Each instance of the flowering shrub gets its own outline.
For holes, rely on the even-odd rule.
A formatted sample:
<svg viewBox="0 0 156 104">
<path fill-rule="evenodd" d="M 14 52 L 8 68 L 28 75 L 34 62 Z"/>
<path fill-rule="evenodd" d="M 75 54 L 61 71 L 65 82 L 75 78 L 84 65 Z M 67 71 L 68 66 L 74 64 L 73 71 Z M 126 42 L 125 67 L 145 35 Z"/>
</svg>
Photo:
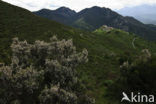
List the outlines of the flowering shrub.
<svg viewBox="0 0 156 104">
<path fill-rule="evenodd" d="M 50 40 L 50 42 L 46 42 L 37 40 L 34 44 L 30 44 L 25 41 L 19 41 L 18 38 L 14 38 L 11 46 L 12 50 L 12 56 L 11 63 L 9 66 L 1 65 L 0 68 L 0 103 L 3 104 L 9 104 L 7 103 L 16 104 L 90 104 L 94 103 L 94 100 L 93 100 L 84 94 L 84 95 L 81 94 L 73 88 L 80 86 L 77 78 L 77 74 L 75 69 L 79 64 L 84 63 L 88 61 L 87 57 L 88 53 L 86 49 L 79 53 L 76 52 L 76 47 L 73 46 L 73 44 L 72 40 L 58 40 L 56 36 L 53 36 Z M 87 97 L 80 97 L 82 96 L 86 96 Z"/>
</svg>

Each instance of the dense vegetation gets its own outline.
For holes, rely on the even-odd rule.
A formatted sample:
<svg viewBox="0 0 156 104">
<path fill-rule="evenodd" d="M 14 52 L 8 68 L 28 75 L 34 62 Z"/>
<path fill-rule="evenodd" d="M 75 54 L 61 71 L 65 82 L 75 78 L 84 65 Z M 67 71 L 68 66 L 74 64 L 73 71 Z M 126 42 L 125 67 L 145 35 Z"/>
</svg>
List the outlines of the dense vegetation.
<svg viewBox="0 0 156 104">
<path fill-rule="evenodd" d="M 85 48 L 88 50 L 88 62 L 84 65 L 77 66 L 78 76 L 83 84 L 85 89 L 87 89 L 87 95 L 96 98 L 96 104 L 116 104 L 120 103 L 121 98 L 118 98 L 118 96 L 114 96 L 114 92 L 117 90 L 128 89 L 122 85 L 123 81 L 117 82 L 120 77 L 122 77 L 120 66 L 126 61 L 132 62 L 136 57 L 140 55 L 141 51 L 144 49 L 148 49 L 152 55 L 153 65 L 151 67 L 151 73 L 155 74 L 152 69 L 153 66 L 155 69 L 155 62 L 153 56 L 156 51 L 156 47 L 155 43 L 143 40 L 143 39 L 131 33 L 125 32 L 121 30 L 115 29 L 110 30 L 112 31 L 104 31 L 101 28 L 92 33 L 90 32 L 86 32 L 68 27 L 53 21 L 50 21 L 46 19 L 39 17 L 24 9 L 22 9 L 0 1 L 0 58 L 0 62 L 5 63 L 8 65 L 11 63 L 11 59 L 12 53 L 10 46 L 12 42 L 12 38 L 19 37 L 19 40 L 27 40 L 29 43 L 34 44 L 35 40 L 40 40 L 49 41 L 49 38 L 56 34 L 59 39 L 73 39 L 73 43 L 77 48 L 78 52 Z M 118 89 L 110 88 L 110 86 L 115 86 L 115 85 L 120 87 L 115 87 Z M 134 38 L 137 38 L 134 42 L 135 47 L 132 45 Z M 151 65 L 147 62 L 146 67 Z M 151 79 L 155 77 L 151 76 Z"/>
<path fill-rule="evenodd" d="M 14 38 L 11 46 L 12 50 L 12 54 L 11 63 L 9 66 L 5 66 L 1 64 L 0 71 L 0 103 L 3 104 L 94 104 L 94 101 L 86 95 L 83 95 L 82 89 L 80 84 L 78 82 L 76 71 L 75 69 L 78 64 L 87 62 L 87 57 L 88 53 L 86 49 L 84 49 L 81 53 L 77 53 L 76 51 L 76 47 L 73 46 L 72 40 L 63 40 L 59 41 L 55 36 L 51 38 L 49 43 L 42 41 L 37 40 L 34 44 L 30 44 L 25 41 L 19 41 L 18 38 Z"/>
<path fill-rule="evenodd" d="M 156 96 L 156 91 L 155 86 L 156 88 L 155 80 L 152 80 L 156 78 L 155 73 L 156 75 L 156 69 L 155 71 L 156 65 L 156 56 L 151 54 L 147 49 L 144 49 L 140 54 L 140 55 L 128 61 L 125 61 L 120 67 L 120 79 L 119 77 L 117 81 L 109 87 L 108 95 L 110 96 L 114 96 L 111 98 L 121 99 L 123 95 L 121 94 L 123 91 L 127 93 L 127 94 L 131 94 L 131 92 L 135 93 L 136 94 L 141 93 L 139 94 L 146 95 L 152 95 Z M 142 102 L 138 104 L 147 104 L 146 102 Z M 128 102 L 124 102 L 127 104 L 127 103 L 129 104 Z"/>
</svg>

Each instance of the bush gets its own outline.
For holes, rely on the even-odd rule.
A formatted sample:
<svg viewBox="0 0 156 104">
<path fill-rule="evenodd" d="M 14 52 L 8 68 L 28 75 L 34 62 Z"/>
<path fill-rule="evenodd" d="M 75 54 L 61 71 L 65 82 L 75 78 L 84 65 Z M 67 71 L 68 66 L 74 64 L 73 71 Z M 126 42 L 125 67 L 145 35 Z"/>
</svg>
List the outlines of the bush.
<svg viewBox="0 0 156 104">
<path fill-rule="evenodd" d="M 50 39 L 50 43 L 46 42 L 37 40 L 34 44 L 30 44 L 25 41 L 19 41 L 18 38 L 14 38 L 11 46 L 12 50 L 12 55 L 11 64 L 8 66 L 1 65 L 0 68 L 0 103 L 5 104 L 11 103 L 14 104 L 91 104 L 95 102 L 85 94 L 82 94 L 81 91 L 77 91 L 75 87 L 79 88 L 80 84 L 77 78 L 77 74 L 75 69 L 79 64 L 87 62 L 88 58 L 87 60 L 88 53 L 86 49 L 79 53 L 76 52 L 76 47 L 73 46 L 73 44 L 72 40 L 63 40 L 59 41 L 56 36 L 54 36 Z M 80 97 L 82 96 L 87 96 L 85 97 Z M 85 100 L 83 99 L 86 98 Z"/>
<path fill-rule="evenodd" d="M 156 79 L 156 69 L 155 71 L 156 65 L 156 56 L 152 56 L 148 49 L 144 49 L 140 54 L 140 55 L 135 57 L 135 58 L 130 61 L 132 62 L 126 61 L 120 66 L 120 68 L 121 70 L 119 79 L 112 84 L 112 86 L 110 86 L 108 93 L 109 95 L 118 100 L 122 98 L 123 97 L 122 92 L 127 92 L 125 93 L 130 94 L 132 92 L 141 93 L 147 95 L 152 95 L 150 94 L 156 95 L 156 81 L 153 79 Z"/>
</svg>

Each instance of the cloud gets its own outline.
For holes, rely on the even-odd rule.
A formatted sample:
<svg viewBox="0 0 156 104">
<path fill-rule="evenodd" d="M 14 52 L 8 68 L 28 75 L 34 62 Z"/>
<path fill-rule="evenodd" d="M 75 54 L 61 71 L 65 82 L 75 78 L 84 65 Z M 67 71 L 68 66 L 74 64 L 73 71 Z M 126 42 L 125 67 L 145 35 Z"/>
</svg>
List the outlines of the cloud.
<svg viewBox="0 0 156 104">
<path fill-rule="evenodd" d="M 96 6 L 105 7 L 113 9 L 120 9 L 125 7 L 129 7 L 145 4 L 147 4 L 151 5 L 156 4 L 156 0 L 2 0 L 12 4 L 25 8 L 31 11 L 36 11 L 43 8 L 51 9 L 55 9 L 61 7 L 61 6 L 65 6 L 77 11 L 79 11 L 85 8 L 92 7 L 92 6 Z"/>
</svg>

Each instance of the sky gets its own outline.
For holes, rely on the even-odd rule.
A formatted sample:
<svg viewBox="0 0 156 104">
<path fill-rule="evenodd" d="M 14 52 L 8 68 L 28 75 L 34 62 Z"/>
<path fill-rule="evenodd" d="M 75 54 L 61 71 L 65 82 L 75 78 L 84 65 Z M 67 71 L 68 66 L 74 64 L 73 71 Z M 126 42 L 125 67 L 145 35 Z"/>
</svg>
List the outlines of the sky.
<svg viewBox="0 0 156 104">
<path fill-rule="evenodd" d="M 148 5 L 156 5 L 156 0 L 1 0 L 9 3 L 10 3 L 17 6 L 22 7 L 31 11 L 35 11 L 45 8 L 53 10 L 63 6 L 67 7 L 74 10 L 78 12 L 79 11 L 85 8 L 88 8 L 94 6 L 106 7 L 114 10 L 118 10 L 123 8 L 126 7 L 131 7 L 141 5 L 147 4 Z"/>
</svg>

